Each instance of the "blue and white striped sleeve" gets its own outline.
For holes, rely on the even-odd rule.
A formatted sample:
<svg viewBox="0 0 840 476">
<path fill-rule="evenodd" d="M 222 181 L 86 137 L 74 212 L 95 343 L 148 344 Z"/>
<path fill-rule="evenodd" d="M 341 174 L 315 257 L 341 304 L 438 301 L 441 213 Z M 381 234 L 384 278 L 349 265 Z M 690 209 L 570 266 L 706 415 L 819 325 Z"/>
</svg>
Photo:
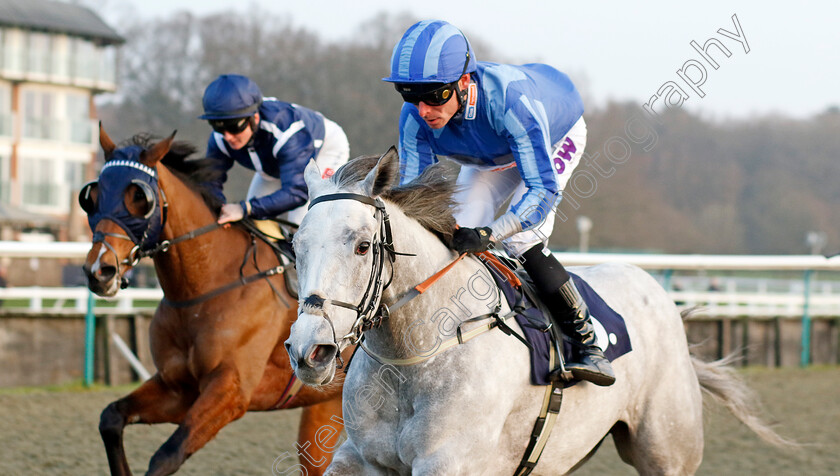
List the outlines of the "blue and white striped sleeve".
<svg viewBox="0 0 840 476">
<path fill-rule="evenodd" d="M 527 191 L 519 202 L 510 209 L 519 219 L 522 230 L 530 229 L 540 224 L 554 205 L 558 190 L 550 158 L 550 128 L 548 116 L 542 104 L 520 93 L 508 92 L 507 102 L 503 122 L 514 157 Z"/>
<path fill-rule="evenodd" d="M 399 122 L 400 140 L 399 144 L 400 170 L 400 184 L 405 184 L 420 175 L 425 168 L 438 161 L 432 150 L 425 133 L 422 121 L 413 105 L 405 103 L 402 108 Z"/>
</svg>

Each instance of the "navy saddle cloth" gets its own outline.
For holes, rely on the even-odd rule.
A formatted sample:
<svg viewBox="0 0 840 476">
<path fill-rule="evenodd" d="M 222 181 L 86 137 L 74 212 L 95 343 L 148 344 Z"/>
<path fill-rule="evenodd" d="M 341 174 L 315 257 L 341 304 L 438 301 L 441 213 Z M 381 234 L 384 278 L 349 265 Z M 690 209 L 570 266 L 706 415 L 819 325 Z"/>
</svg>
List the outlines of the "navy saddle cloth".
<svg viewBox="0 0 840 476">
<path fill-rule="evenodd" d="M 531 384 L 536 385 L 551 385 L 547 378 L 551 370 L 549 362 L 551 332 L 542 332 L 550 318 L 539 309 L 521 289 L 514 288 L 512 284 L 493 270 L 492 266 L 488 266 L 490 273 L 505 296 L 509 306 L 513 309 L 517 303 L 525 303 L 524 309 L 514 317 L 524 332 L 525 339 L 530 343 L 531 371 Z M 608 306 L 600 296 L 579 276 L 569 273 L 589 308 L 596 332 L 597 343 L 604 352 L 605 356 L 610 362 L 632 350 L 625 322 L 621 315 Z M 569 363 L 572 353 L 571 344 L 564 339 L 562 347 L 565 361 Z M 572 385 L 577 382 L 571 382 L 565 386 Z"/>
</svg>

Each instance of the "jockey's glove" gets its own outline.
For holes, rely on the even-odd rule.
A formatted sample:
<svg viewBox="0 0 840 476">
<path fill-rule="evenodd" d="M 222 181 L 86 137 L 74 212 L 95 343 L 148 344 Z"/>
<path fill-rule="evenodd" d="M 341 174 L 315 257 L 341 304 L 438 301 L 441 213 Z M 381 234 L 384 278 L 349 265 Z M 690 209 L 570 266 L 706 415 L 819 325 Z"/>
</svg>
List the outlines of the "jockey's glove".
<svg viewBox="0 0 840 476">
<path fill-rule="evenodd" d="M 467 228 L 461 227 L 456 230 L 453 236 L 452 243 L 452 248 L 456 250 L 459 254 L 468 253 L 476 253 L 485 251 L 490 247 L 492 232 L 491 228 L 487 227 L 473 228 Z"/>
</svg>

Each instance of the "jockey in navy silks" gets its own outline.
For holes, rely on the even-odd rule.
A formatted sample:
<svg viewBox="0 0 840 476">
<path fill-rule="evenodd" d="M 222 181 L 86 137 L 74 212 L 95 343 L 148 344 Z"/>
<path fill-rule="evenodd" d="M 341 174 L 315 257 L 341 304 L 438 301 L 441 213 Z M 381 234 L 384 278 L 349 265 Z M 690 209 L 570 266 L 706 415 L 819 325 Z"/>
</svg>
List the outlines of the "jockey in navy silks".
<svg viewBox="0 0 840 476">
<path fill-rule="evenodd" d="M 238 203 L 227 203 L 222 207 L 218 222 L 224 223 L 241 220 L 244 216 L 259 219 L 273 218 L 285 213 L 288 220 L 298 224 L 307 210 L 308 191 L 302 174 L 310 159 L 315 159 L 326 178 L 349 159 L 349 143 L 342 128 L 316 111 L 268 97 L 263 97 L 259 87 L 250 79 L 244 76 L 230 74 L 219 76 L 206 88 L 203 98 L 204 114 L 198 117 L 208 121 L 213 130 L 209 138 L 206 155 L 218 162 L 217 168 L 224 172 L 213 185 L 215 193 L 226 202 L 222 190 L 228 171 L 236 162 L 255 172 L 246 199 Z"/>
<path fill-rule="evenodd" d="M 459 29 L 444 21 L 421 21 L 410 27 L 393 49 L 389 76 L 382 79 L 393 84 L 404 100 L 399 121 L 401 182 L 411 181 L 441 155 L 461 164 L 456 201 L 460 206 L 455 215 L 459 228 L 453 237 L 453 248 L 460 252 L 481 252 L 492 246 L 491 242 L 502 243 L 507 251 L 518 257 L 552 311 L 552 320 L 568 335 L 578 341 L 573 361 L 565 365 L 574 377 L 605 386 L 616 381 L 611 366 L 596 343 L 595 331 L 586 305 L 568 273 L 546 247 L 562 192 L 583 153 L 586 137 L 582 99 L 568 76 L 545 64 L 508 65 L 477 61 L 468 40 Z M 511 203 L 500 217 L 493 219 L 508 198 Z M 552 371 L 550 379 L 558 380 L 561 373 L 559 368 Z"/>
</svg>

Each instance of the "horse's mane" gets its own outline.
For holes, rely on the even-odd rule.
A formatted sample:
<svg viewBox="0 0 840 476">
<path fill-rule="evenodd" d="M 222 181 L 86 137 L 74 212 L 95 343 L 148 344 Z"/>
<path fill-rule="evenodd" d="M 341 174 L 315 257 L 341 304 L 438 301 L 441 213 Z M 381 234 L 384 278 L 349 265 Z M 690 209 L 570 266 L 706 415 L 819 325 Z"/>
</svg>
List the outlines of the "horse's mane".
<svg viewBox="0 0 840 476">
<path fill-rule="evenodd" d="M 455 227 L 455 220 L 453 216 L 455 185 L 455 174 L 451 165 L 440 162 L 428 167 L 416 178 L 407 184 L 394 186 L 384 192 L 381 197 L 399 206 L 406 215 L 416 220 L 424 227 L 435 234 L 446 244 L 450 245 Z M 339 188 L 357 184 L 362 181 L 379 160 L 379 156 L 360 156 L 346 163 L 330 178 Z"/>
<path fill-rule="evenodd" d="M 169 151 L 160 162 L 165 165 L 189 187 L 201 195 L 203 199 L 210 209 L 216 212 L 220 209 L 223 203 L 212 191 L 208 184 L 218 179 L 223 172 L 213 167 L 213 160 L 206 158 L 189 158 L 198 151 L 195 146 L 185 141 L 173 141 Z M 140 133 L 121 143 L 118 147 L 138 146 L 146 150 L 158 142 L 161 138 L 145 133 Z"/>
</svg>

